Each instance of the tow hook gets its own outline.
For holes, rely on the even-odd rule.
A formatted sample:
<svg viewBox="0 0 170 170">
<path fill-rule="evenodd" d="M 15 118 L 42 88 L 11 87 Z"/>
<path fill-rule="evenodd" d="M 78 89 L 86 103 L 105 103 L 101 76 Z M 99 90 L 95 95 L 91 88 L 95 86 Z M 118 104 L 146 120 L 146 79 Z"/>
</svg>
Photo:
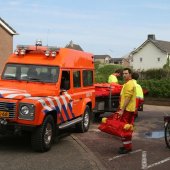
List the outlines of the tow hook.
<svg viewBox="0 0 170 170">
<path fill-rule="evenodd" d="M 6 125 L 7 123 L 8 122 L 4 119 L 0 119 L 0 124 L 2 125 Z"/>
</svg>

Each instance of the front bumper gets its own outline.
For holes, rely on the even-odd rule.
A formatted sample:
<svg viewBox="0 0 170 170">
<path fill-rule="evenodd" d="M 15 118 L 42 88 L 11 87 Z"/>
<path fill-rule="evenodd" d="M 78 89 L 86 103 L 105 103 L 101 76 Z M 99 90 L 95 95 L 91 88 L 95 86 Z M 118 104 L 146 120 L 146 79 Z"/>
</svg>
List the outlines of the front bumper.
<svg viewBox="0 0 170 170">
<path fill-rule="evenodd" d="M 6 122 L 8 123 L 2 124 L 0 123 L 0 134 L 4 135 L 9 134 L 21 134 L 23 132 L 27 132 L 25 131 L 30 132 L 31 132 L 38 126 L 28 125 L 15 123 L 11 122 Z M 5 121 L 1 119 L 0 119 L 0 122 Z"/>
</svg>

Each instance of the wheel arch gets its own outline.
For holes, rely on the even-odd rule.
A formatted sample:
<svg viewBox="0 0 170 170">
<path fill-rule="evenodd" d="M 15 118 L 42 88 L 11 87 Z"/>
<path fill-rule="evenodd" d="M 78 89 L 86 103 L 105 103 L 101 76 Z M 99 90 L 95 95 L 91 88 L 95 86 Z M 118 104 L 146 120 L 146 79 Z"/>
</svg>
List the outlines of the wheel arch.
<svg viewBox="0 0 170 170">
<path fill-rule="evenodd" d="M 92 113 L 92 102 L 90 98 L 85 98 L 83 101 L 82 107 L 81 110 L 82 115 L 83 115 L 87 105 Z"/>
<path fill-rule="evenodd" d="M 45 116 L 44 115 L 44 119 L 49 115 L 51 115 L 53 117 L 55 125 L 57 122 L 57 111 L 56 110 L 52 110 L 52 111 L 47 112 Z"/>
</svg>

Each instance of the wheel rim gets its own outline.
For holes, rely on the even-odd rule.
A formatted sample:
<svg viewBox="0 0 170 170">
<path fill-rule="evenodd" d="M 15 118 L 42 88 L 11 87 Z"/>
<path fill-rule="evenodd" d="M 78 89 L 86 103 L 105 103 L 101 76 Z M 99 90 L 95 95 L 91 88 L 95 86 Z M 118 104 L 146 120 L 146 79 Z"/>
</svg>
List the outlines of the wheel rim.
<svg viewBox="0 0 170 170">
<path fill-rule="evenodd" d="M 89 115 L 87 111 L 84 116 L 84 127 L 88 127 L 89 123 Z"/>
<path fill-rule="evenodd" d="M 45 130 L 44 139 L 45 144 L 47 145 L 51 142 L 52 136 L 52 125 L 49 123 L 48 123 Z"/>
<path fill-rule="evenodd" d="M 165 141 L 167 145 L 168 148 L 170 148 L 170 124 L 169 122 L 166 126 L 165 131 Z"/>
<path fill-rule="evenodd" d="M 168 137 L 168 141 L 170 142 L 170 124 L 169 123 L 167 128 L 167 137 Z M 169 144 L 170 144 L 170 143 Z"/>
</svg>

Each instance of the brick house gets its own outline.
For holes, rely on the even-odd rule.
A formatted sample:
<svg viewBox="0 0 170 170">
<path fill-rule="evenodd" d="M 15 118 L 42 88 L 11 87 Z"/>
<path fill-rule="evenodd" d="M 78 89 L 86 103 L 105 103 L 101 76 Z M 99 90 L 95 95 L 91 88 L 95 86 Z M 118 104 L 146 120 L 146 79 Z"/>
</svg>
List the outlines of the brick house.
<svg viewBox="0 0 170 170">
<path fill-rule="evenodd" d="M 13 35 L 17 35 L 17 32 L 11 27 L 1 18 L 0 19 L 0 75 L 1 73 L 1 72 L 6 61 L 8 57 L 13 51 Z"/>
</svg>

